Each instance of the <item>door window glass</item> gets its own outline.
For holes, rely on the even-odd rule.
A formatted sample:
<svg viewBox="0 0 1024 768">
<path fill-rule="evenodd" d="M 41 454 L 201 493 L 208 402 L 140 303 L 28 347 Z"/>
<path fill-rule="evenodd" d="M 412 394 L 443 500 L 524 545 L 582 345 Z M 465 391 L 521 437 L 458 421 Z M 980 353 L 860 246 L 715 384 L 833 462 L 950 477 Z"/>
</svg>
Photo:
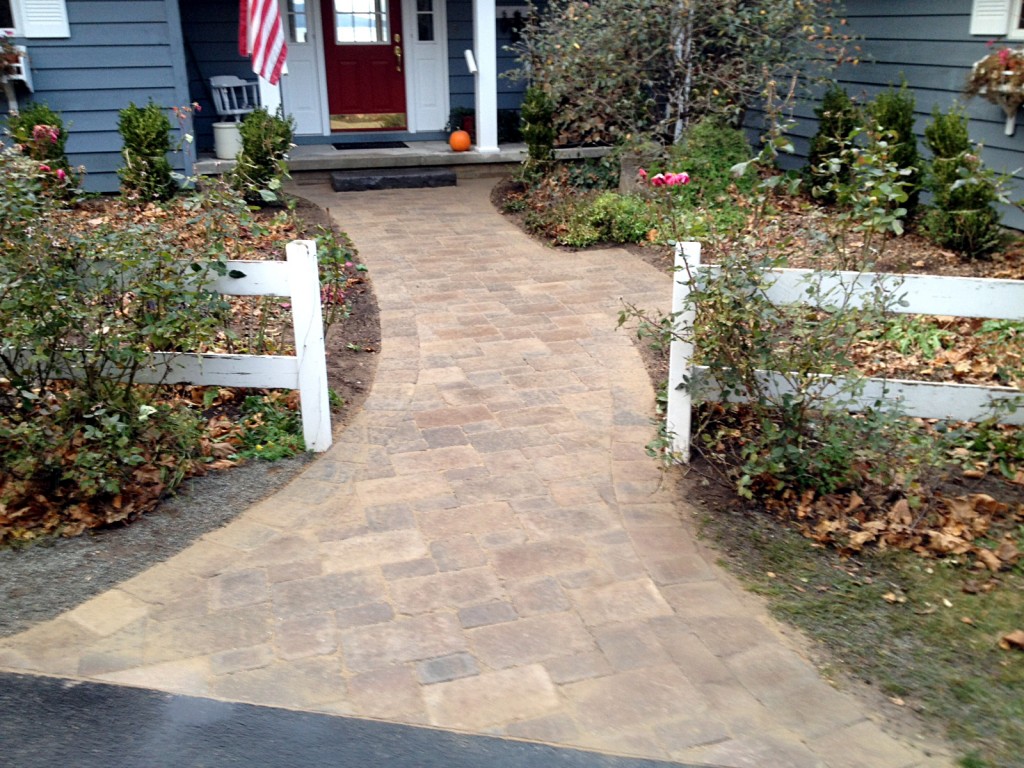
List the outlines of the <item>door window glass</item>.
<svg viewBox="0 0 1024 768">
<path fill-rule="evenodd" d="M 335 42 L 339 44 L 352 43 L 389 43 L 389 22 L 387 10 L 387 0 L 334 0 L 336 37 Z"/>
<path fill-rule="evenodd" d="M 304 0 L 288 0 L 287 7 L 287 17 L 289 36 L 289 42 L 301 44 L 307 42 L 307 36 L 308 24 Z"/>
<path fill-rule="evenodd" d="M 434 13 L 433 0 L 417 0 L 417 33 L 419 42 L 429 42 L 434 41 Z"/>
</svg>

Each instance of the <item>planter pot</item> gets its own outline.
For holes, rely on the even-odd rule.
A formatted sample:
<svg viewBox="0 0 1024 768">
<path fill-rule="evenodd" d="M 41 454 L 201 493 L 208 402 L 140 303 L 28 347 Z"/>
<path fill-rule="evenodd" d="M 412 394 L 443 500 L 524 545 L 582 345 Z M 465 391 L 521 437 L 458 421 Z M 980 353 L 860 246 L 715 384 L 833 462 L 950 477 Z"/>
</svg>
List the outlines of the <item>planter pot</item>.
<svg viewBox="0 0 1024 768">
<path fill-rule="evenodd" d="M 218 160 L 232 160 L 236 157 L 242 146 L 239 128 L 239 124 L 235 122 L 215 122 L 213 125 L 215 154 Z"/>
</svg>

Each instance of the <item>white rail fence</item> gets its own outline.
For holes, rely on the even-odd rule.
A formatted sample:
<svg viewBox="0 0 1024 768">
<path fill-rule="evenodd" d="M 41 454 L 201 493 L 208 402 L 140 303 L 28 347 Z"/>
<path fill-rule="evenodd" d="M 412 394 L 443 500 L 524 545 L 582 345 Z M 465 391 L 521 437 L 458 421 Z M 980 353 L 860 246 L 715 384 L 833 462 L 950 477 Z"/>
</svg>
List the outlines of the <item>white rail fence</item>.
<svg viewBox="0 0 1024 768">
<path fill-rule="evenodd" d="M 185 383 L 232 387 L 297 389 L 300 393 L 303 430 L 306 449 L 315 452 L 326 451 L 332 443 L 320 286 L 315 241 L 296 240 L 286 246 L 286 261 L 226 261 L 228 272 L 242 275 L 217 277 L 207 282 L 207 287 L 226 295 L 251 296 L 279 296 L 291 298 L 296 356 L 177 353 L 154 353 L 150 364 L 141 369 L 135 379 L 141 383 Z"/>
<path fill-rule="evenodd" d="M 891 310 L 898 313 L 1015 320 L 1024 319 L 1024 281 L 920 275 L 886 275 L 873 273 L 837 272 L 816 275 L 814 286 L 819 296 L 835 288 L 851 291 L 851 306 L 862 305 L 880 287 L 887 291 L 898 291 L 902 302 Z M 850 406 L 865 409 L 884 399 L 895 400 L 907 416 L 977 422 L 993 415 L 993 407 L 1000 401 L 1023 402 L 1024 393 L 1015 388 L 878 378 L 866 378 L 863 390 Z M 692 398 L 691 388 L 680 384 L 708 372 L 706 367 L 692 365 L 694 310 L 686 305 L 691 288 L 689 276 L 701 271 L 717 271 L 718 267 L 700 264 L 700 243 L 688 242 L 677 244 L 672 305 L 679 337 L 671 343 L 666 427 L 675 454 L 688 462 L 690 442 Z M 776 277 L 765 293 L 775 303 L 810 303 L 807 278 L 813 271 L 801 269 L 770 270 Z M 781 395 L 791 390 L 783 377 L 775 371 L 761 371 L 761 375 L 770 392 Z M 1024 409 L 999 413 L 1001 423 L 1024 424 Z M 834 386 L 822 389 L 826 398 L 843 392 L 843 380 L 837 378 Z M 711 387 L 702 387 L 701 395 L 713 396 L 713 381 Z"/>
</svg>

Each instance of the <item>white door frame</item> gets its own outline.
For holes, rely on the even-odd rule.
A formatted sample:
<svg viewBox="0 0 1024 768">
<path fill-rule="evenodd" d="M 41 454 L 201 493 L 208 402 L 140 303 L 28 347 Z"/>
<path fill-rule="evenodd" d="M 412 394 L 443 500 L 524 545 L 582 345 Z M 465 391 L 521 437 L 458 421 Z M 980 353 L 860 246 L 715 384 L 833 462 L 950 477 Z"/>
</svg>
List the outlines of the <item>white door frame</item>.
<svg viewBox="0 0 1024 768">
<path fill-rule="evenodd" d="M 414 40 L 417 33 L 416 0 L 402 0 L 402 25 L 407 127 L 409 133 L 426 130 L 442 129 L 449 113 L 450 93 L 448 66 L 446 0 L 434 0 L 435 28 L 435 44 L 441 53 L 432 76 L 437 79 L 441 100 L 440 108 L 442 122 L 437 126 L 423 126 L 420 104 L 416 100 L 425 96 L 415 85 L 415 74 L 422 69 L 423 62 L 418 60 Z M 332 43 L 326 37 L 323 27 L 320 0 L 306 0 L 306 10 L 309 35 L 317 41 L 315 58 L 317 83 L 321 108 L 321 135 L 330 137 L 330 112 L 327 93 L 326 46 Z M 286 19 L 286 0 L 282 0 L 282 18 Z"/>
<path fill-rule="evenodd" d="M 434 64 L 432 73 L 424 73 L 423 69 L 428 64 L 417 55 L 417 0 L 402 0 L 403 52 L 406 63 L 404 69 L 405 78 L 407 129 L 410 133 L 443 129 L 449 113 L 450 93 L 448 56 L 447 0 L 433 0 L 434 27 L 435 39 L 432 43 L 440 53 Z M 416 73 L 427 74 L 438 83 L 436 87 L 440 88 L 439 103 L 432 108 L 441 112 L 439 125 L 422 125 L 425 111 L 431 107 L 422 103 L 429 95 L 415 85 Z"/>
</svg>

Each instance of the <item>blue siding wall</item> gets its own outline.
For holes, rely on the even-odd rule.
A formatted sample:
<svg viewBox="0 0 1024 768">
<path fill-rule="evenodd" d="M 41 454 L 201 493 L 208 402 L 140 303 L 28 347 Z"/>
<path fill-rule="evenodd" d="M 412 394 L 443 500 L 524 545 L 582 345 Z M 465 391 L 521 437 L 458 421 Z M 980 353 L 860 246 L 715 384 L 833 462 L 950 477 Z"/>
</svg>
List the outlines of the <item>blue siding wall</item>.
<svg viewBox="0 0 1024 768">
<path fill-rule="evenodd" d="M 176 0 L 133 1 L 125 0 L 67 0 L 71 36 L 67 39 L 37 39 L 22 41 L 28 47 L 35 92 L 30 99 L 21 91 L 18 98 L 44 102 L 61 113 L 69 130 L 67 149 L 72 164 L 86 166 L 85 187 L 91 191 L 114 191 L 120 186 L 116 170 L 121 166 L 121 139 L 116 129 L 119 111 L 131 101 L 143 105 L 149 98 L 166 107 L 188 103 L 181 30 Z M 180 155 L 173 159 L 179 169 L 184 169 Z"/>
<path fill-rule="evenodd" d="M 891 84 L 898 84 L 904 76 L 915 94 L 917 115 L 916 131 L 921 139 L 920 146 L 925 151 L 923 140 L 925 126 L 935 105 L 944 110 L 955 101 L 965 104 L 970 118 L 969 129 L 972 140 L 985 143 L 983 158 L 991 167 L 1008 172 L 1018 171 L 1024 163 L 1024 118 L 1013 137 L 1004 136 L 1004 116 L 1001 109 L 980 98 L 966 100 L 962 93 L 971 65 L 992 51 L 986 45 L 988 38 L 968 34 L 972 0 L 846 0 L 846 14 L 851 32 L 862 36 L 863 62 L 855 66 L 845 66 L 836 73 L 836 78 L 857 101 L 867 101 Z M 813 100 L 800 103 L 794 115 L 798 122 L 793 138 L 799 158 L 793 162 L 798 165 L 806 155 L 809 139 L 817 131 Z M 1024 230 L 1024 214 L 1013 208 L 1005 212 L 1004 223 Z M 1024 175 L 1018 174 L 1020 181 L 1016 196 L 1024 195 Z"/>
<path fill-rule="evenodd" d="M 474 76 L 469 74 L 464 55 L 464 51 L 473 47 L 473 23 L 472 0 L 447 0 L 449 47 L 449 77 L 452 108 L 473 108 L 475 103 L 475 89 Z M 498 110 L 519 108 L 525 88 L 524 82 L 501 78 L 500 74 L 516 68 L 515 54 L 504 49 L 512 44 L 512 35 L 498 28 L 497 34 L 498 58 Z"/>
<path fill-rule="evenodd" d="M 212 124 L 217 120 L 208 80 L 213 76 L 232 75 L 248 80 L 255 79 L 249 60 L 238 53 L 238 17 L 239 5 L 237 0 L 179 0 L 189 84 L 190 100 L 200 103 L 201 110 L 195 118 L 196 142 L 198 151 L 213 151 Z"/>
</svg>

